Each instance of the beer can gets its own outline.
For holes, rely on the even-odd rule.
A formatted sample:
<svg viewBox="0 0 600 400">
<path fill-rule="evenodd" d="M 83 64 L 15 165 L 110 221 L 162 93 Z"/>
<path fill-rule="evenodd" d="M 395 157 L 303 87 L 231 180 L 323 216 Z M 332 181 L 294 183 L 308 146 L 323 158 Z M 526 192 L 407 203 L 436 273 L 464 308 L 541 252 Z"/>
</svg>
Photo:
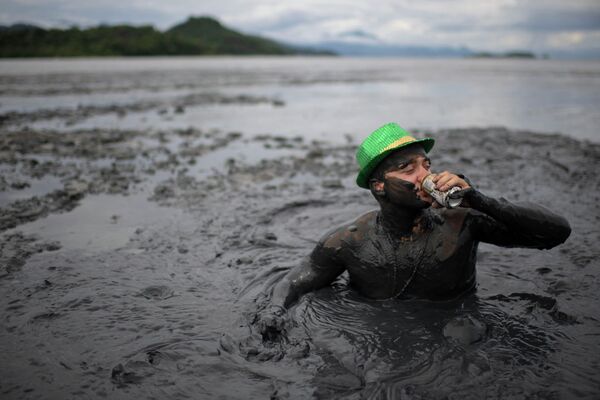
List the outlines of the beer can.
<svg viewBox="0 0 600 400">
<path fill-rule="evenodd" d="M 456 208 L 461 204 L 462 200 L 461 198 L 457 199 L 453 199 L 448 196 L 457 191 L 461 190 L 460 187 L 453 187 L 447 191 L 443 192 L 436 189 L 433 180 L 433 173 L 425 177 L 422 181 L 421 185 L 423 190 L 429 194 L 434 200 L 443 206 L 447 208 Z"/>
</svg>

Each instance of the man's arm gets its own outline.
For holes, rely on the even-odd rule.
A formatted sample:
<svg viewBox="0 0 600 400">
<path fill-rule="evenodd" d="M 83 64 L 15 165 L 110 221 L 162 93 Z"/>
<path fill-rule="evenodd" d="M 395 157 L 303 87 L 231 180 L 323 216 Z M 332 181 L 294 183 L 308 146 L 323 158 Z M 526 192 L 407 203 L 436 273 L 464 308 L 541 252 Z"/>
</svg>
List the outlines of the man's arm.
<svg viewBox="0 0 600 400">
<path fill-rule="evenodd" d="M 275 286 L 271 300 L 271 305 L 287 308 L 303 294 L 326 286 L 333 282 L 346 269 L 337 255 L 337 249 L 339 249 L 341 244 L 341 235 L 342 229 L 338 229 L 334 233 L 325 235 L 319 242 L 308 258 L 303 261 L 300 265 L 294 268 Z"/>
<path fill-rule="evenodd" d="M 320 241 L 307 259 L 287 273 L 284 277 L 275 287 L 273 291 L 270 304 L 263 311 L 258 314 L 258 326 L 264 340 L 276 340 L 285 329 L 285 310 L 303 294 L 327 286 L 332 282 L 346 269 L 338 256 L 339 248 L 341 250 L 344 227 L 325 235 Z"/>
<path fill-rule="evenodd" d="M 536 204 L 519 204 L 511 203 L 504 199 L 493 199 L 473 189 L 469 189 L 464 196 L 470 206 L 474 211 L 470 212 L 466 222 L 476 240 L 506 247 L 527 247 L 541 249 L 549 249 L 562 243 L 569 237 L 571 230 L 569 223 L 566 219 Z"/>
<path fill-rule="evenodd" d="M 562 243 L 569 237 L 571 230 L 569 223 L 566 219 L 536 204 L 517 204 L 511 203 L 502 198 L 498 200 L 486 196 L 474 189 L 468 180 L 463 176 L 444 171 L 433 178 L 439 190 L 445 191 L 455 186 L 459 186 L 463 190 L 455 194 L 466 200 L 463 204 L 472 209 L 466 221 L 466 225 L 470 230 L 476 240 L 506 247 L 528 247 L 542 249 L 549 249 Z"/>
</svg>

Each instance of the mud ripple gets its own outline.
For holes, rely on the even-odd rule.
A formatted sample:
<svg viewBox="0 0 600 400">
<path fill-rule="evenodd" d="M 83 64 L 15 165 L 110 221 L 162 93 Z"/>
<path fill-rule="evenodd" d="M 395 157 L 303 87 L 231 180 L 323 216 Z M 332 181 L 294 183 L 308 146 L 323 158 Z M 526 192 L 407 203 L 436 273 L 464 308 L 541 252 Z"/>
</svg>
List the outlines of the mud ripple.
<svg viewBox="0 0 600 400">
<path fill-rule="evenodd" d="M 157 285 L 155 286 L 150 286 L 145 288 L 139 292 L 139 296 L 149 299 L 154 300 L 164 300 L 175 296 L 174 290 L 166 285 Z"/>
</svg>

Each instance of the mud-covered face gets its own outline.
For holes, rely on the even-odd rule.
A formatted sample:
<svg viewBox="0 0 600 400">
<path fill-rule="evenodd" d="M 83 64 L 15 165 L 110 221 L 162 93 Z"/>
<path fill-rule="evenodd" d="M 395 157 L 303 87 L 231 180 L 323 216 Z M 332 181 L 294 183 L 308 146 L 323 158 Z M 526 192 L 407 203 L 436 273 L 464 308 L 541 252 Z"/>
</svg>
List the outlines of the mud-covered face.
<svg viewBox="0 0 600 400">
<path fill-rule="evenodd" d="M 383 182 L 378 183 L 380 189 L 384 191 L 387 199 L 392 203 L 401 207 L 418 208 L 425 208 L 430 206 L 433 200 L 430 196 L 421 189 L 421 180 L 430 173 L 431 163 L 424 150 L 420 145 L 416 145 L 394 152 L 383 161 L 381 166 L 383 169 Z"/>
</svg>

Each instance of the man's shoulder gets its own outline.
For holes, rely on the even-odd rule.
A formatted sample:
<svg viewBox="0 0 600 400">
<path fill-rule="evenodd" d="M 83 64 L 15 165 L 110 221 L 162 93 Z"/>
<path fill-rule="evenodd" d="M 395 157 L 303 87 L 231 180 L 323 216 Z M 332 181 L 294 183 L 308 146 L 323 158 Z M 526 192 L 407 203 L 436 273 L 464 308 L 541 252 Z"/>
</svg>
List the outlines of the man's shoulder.
<svg viewBox="0 0 600 400">
<path fill-rule="evenodd" d="M 358 217 L 332 229 L 323 235 L 319 243 L 326 247 L 333 247 L 338 248 L 344 245 L 349 245 L 363 238 L 368 231 L 372 229 L 378 212 L 376 209 L 363 214 Z"/>
<path fill-rule="evenodd" d="M 363 214 L 354 220 L 355 225 L 365 226 L 365 225 L 374 223 L 376 219 L 379 212 L 380 211 L 376 209 L 371 211 L 370 211 Z"/>
</svg>

